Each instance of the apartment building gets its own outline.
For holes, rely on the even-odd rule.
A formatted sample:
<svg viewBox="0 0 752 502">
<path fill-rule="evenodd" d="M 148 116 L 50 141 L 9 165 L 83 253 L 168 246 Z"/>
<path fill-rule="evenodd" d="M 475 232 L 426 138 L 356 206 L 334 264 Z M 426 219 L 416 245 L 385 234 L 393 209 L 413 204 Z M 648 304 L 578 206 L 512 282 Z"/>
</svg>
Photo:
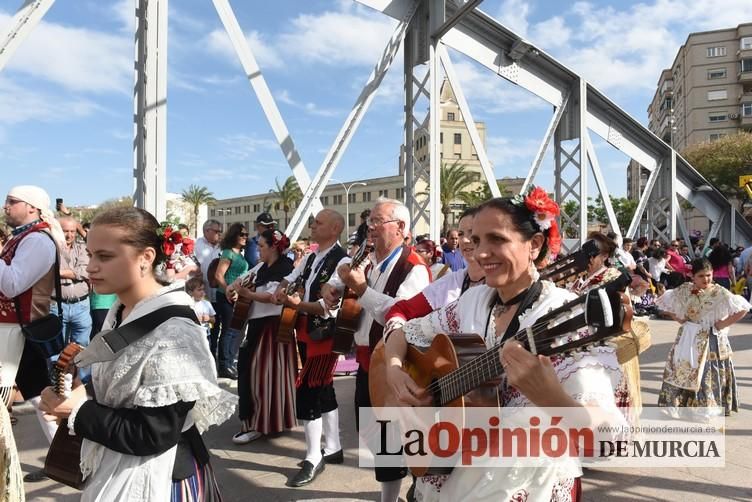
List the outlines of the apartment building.
<svg viewBox="0 0 752 502">
<path fill-rule="evenodd" d="M 647 109 L 649 129 L 680 152 L 693 144 L 715 140 L 742 130 L 752 130 L 752 23 L 745 23 L 733 28 L 705 32 L 691 33 L 684 44 L 679 49 L 671 67 L 662 71 L 652 100 Z M 631 161 L 628 172 L 628 197 L 638 197 L 647 179 L 643 168 Z"/>
</svg>

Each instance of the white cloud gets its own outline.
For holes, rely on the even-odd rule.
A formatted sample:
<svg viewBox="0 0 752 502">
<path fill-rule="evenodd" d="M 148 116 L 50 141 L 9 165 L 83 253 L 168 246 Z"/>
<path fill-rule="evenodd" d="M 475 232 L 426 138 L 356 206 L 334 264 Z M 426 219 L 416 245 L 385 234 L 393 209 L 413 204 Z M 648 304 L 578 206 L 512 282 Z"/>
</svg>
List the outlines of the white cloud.
<svg viewBox="0 0 752 502">
<path fill-rule="evenodd" d="M 262 71 L 269 68 L 278 68 L 282 66 L 283 60 L 275 47 L 265 41 L 263 37 L 259 32 L 254 30 L 245 33 L 246 39 Z M 205 40 L 205 47 L 212 53 L 222 56 L 231 61 L 239 63 L 238 58 L 231 41 L 224 28 L 218 28 L 209 33 Z"/>
<path fill-rule="evenodd" d="M 218 181 L 241 180 L 258 180 L 262 178 L 258 175 L 245 172 L 240 172 L 236 169 L 220 168 L 213 168 L 201 172 L 201 173 L 192 177 L 192 181 Z"/>
<path fill-rule="evenodd" d="M 523 37 L 527 36 L 529 24 L 528 19 L 530 12 L 530 3 L 524 0 L 504 0 L 498 11 L 497 19 L 507 28 L 517 33 Z"/>
<path fill-rule="evenodd" d="M 6 125 L 22 123 L 29 121 L 52 122 L 64 121 L 87 116 L 103 109 L 94 102 L 81 98 L 64 98 L 37 90 L 30 90 L 15 84 L 6 79 L 0 79 L 0 122 Z"/>
<path fill-rule="evenodd" d="M 512 176 L 525 175 L 530 168 L 530 164 L 536 153 L 539 146 L 539 140 L 514 138 L 500 136 L 489 136 L 486 141 L 486 148 L 489 159 L 494 165 L 497 176 Z"/>
<path fill-rule="evenodd" d="M 299 103 L 293 99 L 290 95 L 288 90 L 283 89 L 278 92 L 274 94 L 277 101 L 287 104 L 291 106 L 299 106 Z"/>
<path fill-rule="evenodd" d="M 280 147 L 275 141 L 257 138 L 255 135 L 237 134 L 226 135 L 218 139 L 223 145 L 223 151 L 226 157 L 237 160 L 245 160 L 249 158 L 260 149 L 275 149 Z"/>
<path fill-rule="evenodd" d="M 316 104 L 312 102 L 307 102 L 303 107 L 306 112 L 310 114 L 315 116 L 326 117 L 333 117 L 340 116 L 341 112 L 337 110 L 331 109 L 321 108 Z"/>
<path fill-rule="evenodd" d="M 75 91 L 131 93 L 133 84 L 133 45 L 132 36 L 114 35 L 89 29 L 68 27 L 59 24 L 42 21 L 29 35 L 8 63 L 8 70 L 31 75 L 58 84 Z M 10 15 L 0 12 L 0 25 L 7 25 L 10 21 Z"/>
</svg>

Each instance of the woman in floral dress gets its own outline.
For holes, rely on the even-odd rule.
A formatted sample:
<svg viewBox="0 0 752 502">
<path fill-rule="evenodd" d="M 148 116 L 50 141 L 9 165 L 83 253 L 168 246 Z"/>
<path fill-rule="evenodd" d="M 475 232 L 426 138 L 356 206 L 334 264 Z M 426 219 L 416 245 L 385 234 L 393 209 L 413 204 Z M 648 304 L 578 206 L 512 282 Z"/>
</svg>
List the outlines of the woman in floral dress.
<svg viewBox="0 0 752 502">
<path fill-rule="evenodd" d="M 728 338 L 729 326 L 743 318 L 752 307 L 742 296 L 733 294 L 723 287 L 713 282 L 712 264 L 705 257 L 692 261 L 692 281 L 668 291 L 657 300 L 657 305 L 681 325 L 674 343 L 668 355 L 658 405 L 667 408 L 671 416 L 679 416 L 679 407 L 708 408 L 697 413 L 702 416 L 728 415 L 738 411 L 737 389 L 732 359 L 732 352 Z"/>
</svg>

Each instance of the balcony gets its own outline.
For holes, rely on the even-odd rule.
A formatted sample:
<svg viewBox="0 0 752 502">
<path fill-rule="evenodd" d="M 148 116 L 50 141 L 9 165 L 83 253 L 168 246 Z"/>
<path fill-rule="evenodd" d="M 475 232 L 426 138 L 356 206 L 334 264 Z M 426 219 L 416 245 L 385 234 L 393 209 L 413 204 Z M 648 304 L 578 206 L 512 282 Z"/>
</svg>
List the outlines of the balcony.
<svg viewBox="0 0 752 502">
<path fill-rule="evenodd" d="M 739 94 L 738 101 L 741 102 L 752 102 L 752 89 L 748 89 L 750 90 L 745 90 L 741 93 Z"/>
<path fill-rule="evenodd" d="M 742 83 L 752 83 L 752 71 L 746 71 L 744 72 L 739 72 L 737 75 L 737 80 Z"/>
</svg>

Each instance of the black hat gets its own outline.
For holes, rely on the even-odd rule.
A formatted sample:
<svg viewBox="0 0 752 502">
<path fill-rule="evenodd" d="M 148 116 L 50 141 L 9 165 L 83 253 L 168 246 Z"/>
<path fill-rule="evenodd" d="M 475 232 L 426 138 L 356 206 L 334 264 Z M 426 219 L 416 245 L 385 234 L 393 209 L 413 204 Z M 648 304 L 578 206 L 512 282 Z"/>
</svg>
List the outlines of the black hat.
<svg viewBox="0 0 752 502">
<path fill-rule="evenodd" d="M 266 212 L 263 212 L 258 215 L 255 221 L 255 223 L 260 225 L 269 226 L 275 225 L 275 221 L 274 220 L 270 214 Z"/>
</svg>

